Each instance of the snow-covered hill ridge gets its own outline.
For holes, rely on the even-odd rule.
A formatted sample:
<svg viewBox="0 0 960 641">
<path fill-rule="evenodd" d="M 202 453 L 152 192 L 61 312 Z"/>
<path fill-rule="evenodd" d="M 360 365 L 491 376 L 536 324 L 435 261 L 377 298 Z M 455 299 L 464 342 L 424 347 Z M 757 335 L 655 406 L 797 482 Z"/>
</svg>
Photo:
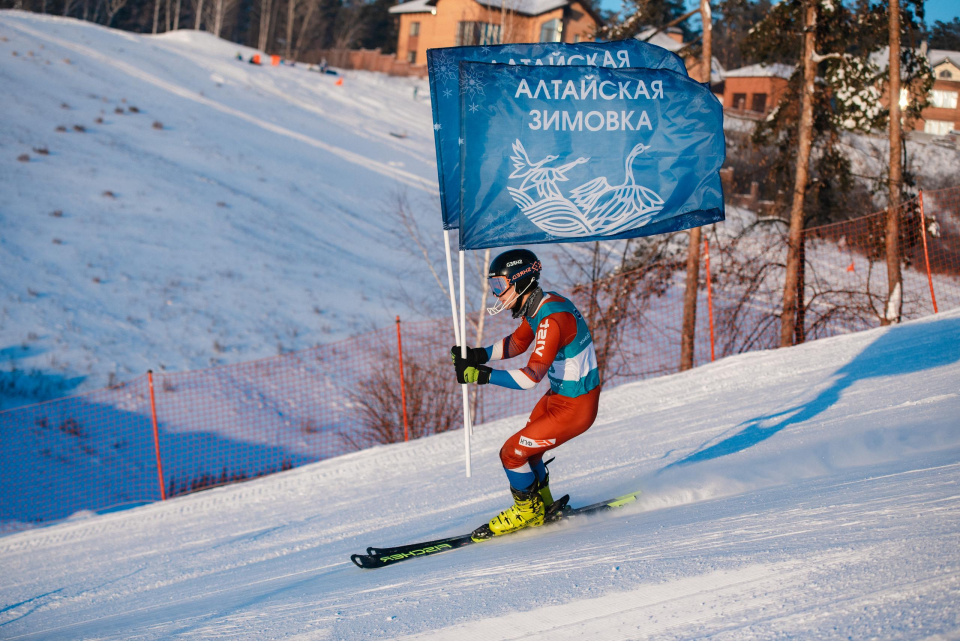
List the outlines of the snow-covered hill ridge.
<svg viewBox="0 0 960 641">
<path fill-rule="evenodd" d="M 253 359 L 334 340 L 371 325 L 386 325 L 397 311 L 382 302 L 407 258 L 387 250 L 383 238 L 391 198 L 400 190 L 427 196 L 437 190 L 428 92 L 424 81 L 348 72 L 344 83 L 301 67 L 257 67 L 234 59 L 238 51 L 248 58 L 251 51 L 205 33 L 182 30 L 155 38 L 107 29 L 81 21 L 7 10 L 0 12 L 0 83 L 3 87 L 4 128 L 0 129 L 0 208 L 2 281 L 0 288 L 0 349 L 3 355 L 0 396 L 43 399 L 127 380 L 151 367 L 183 370 Z M 434 225 L 433 212 L 414 212 Z"/>
<path fill-rule="evenodd" d="M 462 435 L 456 432 L 367 450 L 257 480 L 117 513 L 87 518 L 0 538 L 0 561 L 10 579 L 0 584 L 0 628 L 6 638 L 203 638 L 213 635 L 243 638 L 360 639 L 524 639 L 956 638 L 960 628 L 956 605 L 960 596 L 960 500 L 956 488 L 960 473 L 960 309 L 902 325 L 831 338 L 785 350 L 744 354 L 679 374 L 604 391 L 598 421 L 586 434 L 557 449 L 551 471 L 552 487 L 580 504 L 642 488 L 640 502 L 612 516 L 540 530 L 374 571 L 360 571 L 347 555 L 377 545 L 462 533 L 484 521 L 509 501 L 496 454 L 504 438 L 524 425 L 523 415 L 481 426 L 474 437 L 474 479 L 463 478 Z"/>
</svg>

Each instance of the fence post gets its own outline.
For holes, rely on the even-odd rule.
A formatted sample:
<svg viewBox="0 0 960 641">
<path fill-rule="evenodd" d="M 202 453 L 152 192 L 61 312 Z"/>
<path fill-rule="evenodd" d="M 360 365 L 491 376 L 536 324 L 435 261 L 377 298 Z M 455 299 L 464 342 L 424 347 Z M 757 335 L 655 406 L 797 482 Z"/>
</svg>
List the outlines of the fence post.
<svg viewBox="0 0 960 641">
<path fill-rule="evenodd" d="M 707 238 L 704 241 L 706 277 L 707 285 L 708 309 L 710 336 L 710 342 L 711 362 L 715 361 L 715 349 L 714 326 L 714 321 L 712 299 L 712 289 L 710 265 L 709 242 Z"/>
<path fill-rule="evenodd" d="M 399 367 L 401 390 L 402 406 L 404 430 L 404 440 L 406 443 L 409 439 L 409 435 L 406 398 L 405 393 L 405 386 L 403 370 L 402 345 L 400 321 L 399 314 L 396 319 L 398 346 L 399 362 Z"/>
<path fill-rule="evenodd" d="M 165 488 L 159 444 L 157 415 L 156 410 L 155 396 L 152 370 L 148 370 L 148 379 L 151 407 L 153 434 L 154 439 L 158 474 L 161 496 L 161 500 L 166 500 Z"/>
<path fill-rule="evenodd" d="M 923 193 L 920 189 L 919 196 L 919 201 L 921 217 L 921 228 L 920 232 L 923 244 L 925 263 L 927 273 L 930 292 L 934 313 L 937 314 L 938 310 L 933 287 L 932 277 L 930 269 L 928 251 L 926 237 L 926 230 L 925 217 L 923 203 Z"/>
</svg>

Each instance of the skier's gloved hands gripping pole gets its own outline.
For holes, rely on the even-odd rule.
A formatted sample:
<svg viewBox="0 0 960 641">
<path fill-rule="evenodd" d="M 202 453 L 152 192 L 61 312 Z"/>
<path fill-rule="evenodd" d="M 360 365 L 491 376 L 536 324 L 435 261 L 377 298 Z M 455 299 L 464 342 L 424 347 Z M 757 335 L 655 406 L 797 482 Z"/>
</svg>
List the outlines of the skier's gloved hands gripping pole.
<svg viewBox="0 0 960 641">
<path fill-rule="evenodd" d="M 490 380 L 490 376 L 493 370 L 489 367 L 483 365 L 489 358 L 489 352 L 484 348 L 466 348 L 466 358 L 461 357 L 461 346 L 456 345 L 451 348 L 451 359 L 455 368 L 458 384 L 487 384 Z"/>
</svg>

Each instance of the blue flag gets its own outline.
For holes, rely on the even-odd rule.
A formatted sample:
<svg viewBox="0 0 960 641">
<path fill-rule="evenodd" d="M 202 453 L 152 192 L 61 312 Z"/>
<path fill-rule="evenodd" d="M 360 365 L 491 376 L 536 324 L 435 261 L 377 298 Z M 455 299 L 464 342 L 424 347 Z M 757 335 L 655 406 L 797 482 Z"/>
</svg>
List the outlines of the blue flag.
<svg viewBox="0 0 960 641">
<path fill-rule="evenodd" d="M 723 197 L 719 171 L 725 160 L 722 105 L 707 87 L 673 71 L 638 68 L 541 67 L 461 62 L 461 162 L 460 249 L 476 249 L 513 245 L 621 239 L 672 232 L 724 220 Z"/>
<path fill-rule="evenodd" d="M 548 66 L 599 66 L 613 68 L 641 67 L 670 69 L 686 76 L 686 70 L 682 61 L 677 55 L 655 45 L 632 39 L 605 43 L 548 43 L 440 48 L 427 50 L 427 61 L 431 94 L 440 195 L 444 229 L 453 229 L 458 227 L 460 208 L 460 157 L 459 140 L 461 128 L 459 98 L 464 89 L 459 82 L 459 63 L 464 60 L 515 65 Z"/>
</svg>

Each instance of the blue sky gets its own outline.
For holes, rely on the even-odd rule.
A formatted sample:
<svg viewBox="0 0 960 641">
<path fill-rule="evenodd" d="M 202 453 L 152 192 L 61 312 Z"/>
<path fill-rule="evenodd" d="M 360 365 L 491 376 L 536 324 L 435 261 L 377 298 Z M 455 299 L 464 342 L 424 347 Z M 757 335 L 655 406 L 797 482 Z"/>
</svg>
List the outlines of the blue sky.
<svg viewBox="0 0 960 641">
<path fill-rule="evenodd" d="M 960 0 L 927 0 L 925 4 L 926 12 L 926 21 L 928 25 L 932 25 L 937 20 L 948 22 L 956 17 L 960 17 Z M 621 0 L 600 0 L 600 4 L 604 9 L 613 10 L 619 10 L 622 5 Z M 699 5 L 699 0 L 686 0 L 686 5 L 691 9 Z M 699 27 L 699 18 L 695 17 L 690 20 L 696 20 Z"/>
</svg>

